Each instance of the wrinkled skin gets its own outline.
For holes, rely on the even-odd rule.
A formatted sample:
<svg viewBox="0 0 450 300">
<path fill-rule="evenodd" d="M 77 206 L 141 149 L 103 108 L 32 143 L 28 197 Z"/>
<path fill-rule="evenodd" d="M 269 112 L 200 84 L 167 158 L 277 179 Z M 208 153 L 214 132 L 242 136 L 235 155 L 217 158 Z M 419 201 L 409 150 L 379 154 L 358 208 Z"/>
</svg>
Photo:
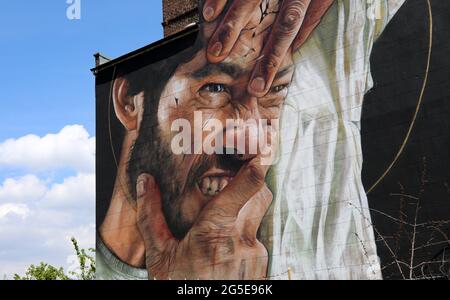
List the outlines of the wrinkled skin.
<svg viewBox="0 0 450 300">
<path fill-rule="evenodd" d="M 283 101 L 287 94 L 287 87 L 292 79 L 293 73 L 292 49 L 304 41 L 332 1 L 325 1 L 317 8 L 317 1 L 284 1 L 281 9 L 276 0 L 268 1 L 270 10 L 279 14 L 268 14 L 261 23 L 260 1 L 242 1 L 236 0 L 222 20 L 217 20 L 224 7 L 225 1 L 206 1 L 205 8 L 214 5 L 215 15 L 204 18 L 208 21 L 203 28 L 204 34 L 210 41 L 209 48 L 201 51 L 189 62 L 179 67 L 163 93 L 159 109 L 158 120 L 164 129 L 161 136 L 172 137 L 169 124 L 179 116 L 192 120 L 193 112 L 199 110 L 206 114 L 205 119 L 213 117 L 222 121 L 239 117 L 246 119 L 279 119 Z M 137 181 L 137 224 L 144 240 L 146 255 L 145 260 L 150 279 L 264 279 L 267 275 L 268 251 L 257 238 L 257 232 L 273 198 L 264 181 L 269 167 L 261 165 L 261 155 L 248 157 L 227 187 L 214 197 L 206 197 L 197 189 L 193 188 L 184 192 L 180 200 L 181 218 L 190 225 L 183 238 L 175 238 L 162 209 L 161 192 L 156 179 L 150 174 L 142 174 Z M 242 70 L 236 78 L 226 78 L 214 74 L 214 78 L 202 78 L 197 83 L 185 77 L 211 62 L 216 63 L 222 62 L 239 65 Z M 174 158 L 180 166 L 180 173 L 188 176 L 196 157 L 179 157 Z M 229 94 L 212 92 L 211 88 L 204 90 L 205 85 L 219 83 L 229 87 Z M 252 88 L 252 79 L 262 75 L 266 76 L 264 88 L 256 92 Z M 219 54 L 214 47 L 219 39 L 227 37 Z M 308 8 L 316 8 L 316 13 L 305 14 Z M 303 23 L 305 29 L 303 33 L 299 31 Z M 175 95 L 176 105 L 171 101 Z M 267 134 L 267 139 L 276 136 Z M 226 34 L 220 33 L 225 28 Z"/>
<path fill-rule="evenodd" d="M 304 44 L 310 35 L 320 22 L 322 18 L 334 2 L 334 0 L 284 0 L 282 6 L 279 10 L 277 19 L 274 28 L 262 53 L 262 57 L 256 65 L 248 86 L 249 92 L 256 96 L 261 96 L 268 92 L 285 56 L 298 49 Z M 266 8 L 268 0 L 233 0 L 231 6 L 217 28 L 209 43 L 208 52 L 208 59 L 212 62 L 218 62 L 224 60 L 229 54 L 233 48 L 240 34 L 246 27 L 253 12 L 259 9 L 260 6 Z M 203 9 L 203 13 L 204 19 L 208 22 L 213 22 L 219 17 L 225 7 L 227 0 L 206 0 Z"/>
</svg>

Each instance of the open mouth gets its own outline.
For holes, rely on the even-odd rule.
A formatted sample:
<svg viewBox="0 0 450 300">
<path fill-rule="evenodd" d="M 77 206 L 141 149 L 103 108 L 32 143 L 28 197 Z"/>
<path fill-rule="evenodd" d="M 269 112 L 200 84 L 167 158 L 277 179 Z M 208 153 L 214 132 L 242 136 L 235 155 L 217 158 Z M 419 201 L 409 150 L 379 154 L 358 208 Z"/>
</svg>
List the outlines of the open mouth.
<svg viewBox="0 0 450 300">
<path fill-rule="evenodd" d="M 215 164 L 209 170 L 202 174 L 197 182 L 198 187 L 201 192 L 204 196 L 209 198 L 213 197 L 217 195 L 225 189 L 234 179 L 237 174 L 250 158 L 238 156 L 239 155 L 219 155 Z"/>
<path fill-rule="evenodd" d="M 220 170 L 222 169 L 213 168 L 208 171 L 201 177 L 197 183 L 200 190 L 204 196 L 210 197 L 215 196 L 225 189 L 234 178 L 236 173 L 230 171 Z"/>
</svg>

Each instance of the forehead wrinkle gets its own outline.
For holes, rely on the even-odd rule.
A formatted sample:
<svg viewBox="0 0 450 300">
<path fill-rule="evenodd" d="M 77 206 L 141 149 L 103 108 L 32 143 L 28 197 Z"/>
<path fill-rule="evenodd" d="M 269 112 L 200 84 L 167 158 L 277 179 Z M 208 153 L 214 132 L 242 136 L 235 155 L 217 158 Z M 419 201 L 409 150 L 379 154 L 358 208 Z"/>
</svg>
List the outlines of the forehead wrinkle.
<svg viewBox="0 0 450 300">
<path fill-rule="evenodd" d="M 241 76 L 241 75 L 245 73 L 245 69 L 238 64 L 225 62 L 221 62 L 216 64 L 208 63 L 204 66 L 188 75 L 195 79 L 202 79 L 209 76 L 221 74 L 225 74 L 232 78 L 237 78 Z"/>
</svg>

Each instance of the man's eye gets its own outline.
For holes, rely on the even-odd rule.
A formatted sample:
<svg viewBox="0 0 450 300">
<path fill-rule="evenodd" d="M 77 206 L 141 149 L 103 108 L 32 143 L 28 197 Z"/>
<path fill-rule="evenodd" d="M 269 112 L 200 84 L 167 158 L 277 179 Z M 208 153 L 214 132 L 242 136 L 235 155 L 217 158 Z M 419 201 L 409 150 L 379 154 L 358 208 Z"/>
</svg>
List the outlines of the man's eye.
<svg viewBox="0 0 450 300">
<path fill-rule="evenodd" d="M 289 85 L 287 84 L 283 85 L 279 85 L 272 88 L 271 92 L 274 93 L 279 93 L 284 91 L 288 89 Z"/>
<path fill-rule="evenodd" d="M 229 92 L 229 90 L 227 86 L 223 84 L 219 84 L 213 83 L 211 84 L 207 84 L 203 86 L 200 90 L 201 91 L 212 93 L 220 93 Z"/>
</svg>

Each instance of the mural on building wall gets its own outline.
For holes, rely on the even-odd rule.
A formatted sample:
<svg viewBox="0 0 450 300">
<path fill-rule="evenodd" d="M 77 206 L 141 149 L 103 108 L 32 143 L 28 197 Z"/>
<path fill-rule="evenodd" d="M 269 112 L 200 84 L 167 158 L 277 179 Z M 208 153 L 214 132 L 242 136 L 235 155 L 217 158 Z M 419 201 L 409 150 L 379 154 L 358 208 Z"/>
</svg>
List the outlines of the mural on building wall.
<svg viewBox="0 0 450 300">
<path fill-rule="evenodd" d="M 371 193 L 380 198 L 378 191 L 401 161 L 423 105 L 431 61 L 433 15 L 430 1 L 424 0 L 421 12 L 424 50 L 426 71 L 420 78 L 420 92 L 413 119 L 402 123 L 407 130 L 398 134 L 396 141 L 402 140 L 391 156 L 381 154 L 373 158 L 374 140 L 366 141 L 373 133 L 373 109 L 368 114 L 366 104 L 377 91 L 377 80 L 372 78 L 371 68 L 377 70 L 371 58 L 374 45 L 405 1 L 401 0 L 313 1 L 289 0 L 225 1 L 200 1 L 202 19 L 198 32 L 192 29 L 137 55 L 131 55 L 102 69 L 97 67 L 97 275 L 99 279 L 377 279 L 386 278 L 386 270 L 404 278 L 448 276 L 448 203 L 439 219 L 428 217 L 422 222 L 420 216 L 429 179 L 426 152 L 415 151 L 420 189 L 415 195 L 399 183 L 400 191 L 390 191 L 388 196 L 401 204 L 395 216 L 390 209 L 373 202 Z M 443 251 L 432 258 L 415 258 L 413 254 L 429 247 Z M 438 175 L 444 188 L 448 172 Z M 401 247 L 408 249 L 409 261 L 402 256 Z M 448 187 L 437 194 L 448 199 Z M 407 217 L 412 205 L 415 218 Z M 371 161 L 382 169 L 368 167 Z M 393 228 L 396 233 L 392 236 L 385 234 Z M 440 145 L 448 145 L 448 136 Z"/>
</svg>

